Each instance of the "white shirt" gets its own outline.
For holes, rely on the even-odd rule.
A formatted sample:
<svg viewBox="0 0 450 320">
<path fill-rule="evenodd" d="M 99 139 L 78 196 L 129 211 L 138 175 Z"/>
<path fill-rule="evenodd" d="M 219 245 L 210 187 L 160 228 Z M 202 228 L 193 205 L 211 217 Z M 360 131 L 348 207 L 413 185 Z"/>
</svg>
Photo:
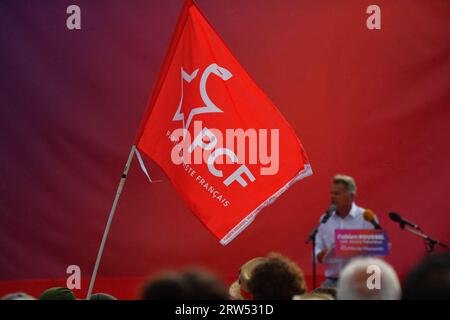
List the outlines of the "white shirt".
<svg viewBox="0 0 450 320">
<path fill-rule="evenodd" d="M 332 250 L 335 246 L 335 229 L 374 229 L 373 225 L 369 222 L 365 220 L 363 216 L 364 208 L 358 206 L 353 202 L 349 214 L 344 218 L 342 218 L 336 214 L 336 211 L 332 212 L 331 216 L 325 224 L 320 224 L 316 238 L 316 247 L 315 252 L 316 258 L 318 253 L 325 249 Z M 337 258 L 333 256 L 333 250 L 324 261 L 328 266 L 325 272 L 325 277 L 331 277 L 338 278 L 340 272 L 349 260 L 346 258 Z"/>
</svg>

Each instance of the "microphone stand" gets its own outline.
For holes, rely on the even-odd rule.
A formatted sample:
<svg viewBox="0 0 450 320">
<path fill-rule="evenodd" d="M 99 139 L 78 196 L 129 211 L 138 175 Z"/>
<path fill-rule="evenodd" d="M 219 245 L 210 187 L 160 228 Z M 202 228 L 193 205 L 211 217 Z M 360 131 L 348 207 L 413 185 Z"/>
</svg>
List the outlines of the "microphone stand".
<svg viewBox="0 0 450 320">
<path fill-rule="evenodd" d="M 448 245 L 430 237 L 429 236 L 406 225 L 405 224 L 404 222 L 400 222 L 400 225 L 401 229 L 406 230 L 424 239 L 426 244 L 426 250 L 428 254 L 429 254 L 433 253 L 434 249 L 434 248 L 436 244 L 443 247 L 448 247 Z"/>
<path fill-rule="evenodd" d="M 317 226 L 313 229 L 308 237 L 305 242 L 307 244 L 312 241 L 312 262 L 313 282 L 313 289 L 317 288 L 316 287 L 316 259 L 315 255 L 316 239 L 316 235 L 320 226 L 322 223 L 326 223 L 330 216 L 328 212 L 321 220 Z"/>
<path fill-rule="evenodd" d="M 313 285 L 313 289 L 317 288 L 316 287 L 316 262 L 315 251 L 316 235 L 318 231 L 318 226 L 319 228 L 320 222 L 319 225 L 315 227 L 315 228 L 305 242 L 307 245 L 311 240 L 312 242 L 312 261 Z"/>
</svg>

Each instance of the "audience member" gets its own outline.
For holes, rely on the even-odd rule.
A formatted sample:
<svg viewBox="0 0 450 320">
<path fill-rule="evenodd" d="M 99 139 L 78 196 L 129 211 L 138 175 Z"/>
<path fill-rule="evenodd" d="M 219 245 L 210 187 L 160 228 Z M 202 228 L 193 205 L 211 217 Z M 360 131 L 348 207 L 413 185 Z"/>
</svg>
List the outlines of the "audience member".
<svg viewBox="0 0 450 320">
<path fill-rule="evenodd" d="M 325 294 L 327 294 L 331 296 L 335 301 L 336 297 L 336 288 L 330 287 L 326 288 L 322 287 L 319 287 L 315 289 L 310 293 Z"/>
<path fill-rule="evenodd" d="M 441 254 L 434 254 L 426 258 L 421 262 L 410 272 L 405 281 L 403 295 L 402 299 L 407 300 L 426 300 L 430 299 L 437 300 L 446 300 L 450 299 L 450 253 L 443 253 Z"/>
<path fill-rule="evenodd" d="M 248 283 L 248 288 L 254 300 L 266 300 L 270 299 L 275 300 L 291 300 L 294 295 L 302 294 L 306 292 L 306 284 L 302 270 L 293 262 L 286 257 L 276 253 L 272 253 L 268 255 L 267 259 L 256 266 L 253 271 L 250 279 Z"/>
<path fill-rule="evenodd" d="M 186 289 L 186 300 L 228 300 L 228 294 L 226 288 L 222 282 L 212 273 L 204 269 L 192 268 L 185 271 L 182 275 L 182 281 Z"/>
<path fill-rule="evenodd" d="M 323 293 L 307 293 L 299 295 L 294 295 L 293 299 L 291 300 L 335 300 L 331 295 Z"/>
<path fill-rule="evenodd" d="M 156 276 L 156 277 L 151 279 L 146 283 L 145 283 L 141 293 L 141 298 L 144 300 L 183 300 L 186 295 L 186 289 L 185 285 L 182 280 L 182 276 L 178 273 L 172 272 L 167 272 Z"/>
<path fill-rule="evenodd" d="M 76 298 L 73 292 L 69 289 L 65 287 L 54 287 L 48 289 L 41 293 L 39 300 L 76 300 Z"/>
<path fill-rule="evenodd" d="M 370 257 L 359 257 L 350 261 L 348 265 L 344 268 L 340 274 L 337 289 L 337 300 L 398 300 L 401 296 L 401 288 L 399 280 L 395 271 L 388 263 L 378 258 Z"/>
<path fill-rule="evenodd" d="M 248 261 L 240 267 L 239 272 L 238 280 L 231 284 L 229 288 L 229 294 L 232 299 L 237 300 L 251 300 L 252 298 L 248 288 L 248 283 L 251 277 L 253 271 L 255 267 L 267 259 L 264 257 L 257 257 Z"/>
<path fill-rule="evenodd" d="M 89 300 L 116 300 L 118 299 L 109 294 L 105 293 L 94 293 L 96 294 L 92 294 Z"/>
<path fill-rule="evenodd" d="M 32 296 L 23 292 L 17 292 L 13 293 L 7 294 L 0 299 L 1 300 L 35 300 L 37 299 Z"/>
</svg>

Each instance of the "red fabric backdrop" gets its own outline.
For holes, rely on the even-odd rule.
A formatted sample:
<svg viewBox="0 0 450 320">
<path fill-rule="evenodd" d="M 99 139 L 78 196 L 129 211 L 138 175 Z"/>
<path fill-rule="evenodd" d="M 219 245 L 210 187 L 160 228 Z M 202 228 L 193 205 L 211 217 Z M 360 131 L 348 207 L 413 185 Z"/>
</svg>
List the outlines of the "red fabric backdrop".
<svg viewBox="0 0 450 320">
<path fill-rule="evenodd" d="M 147 160 L 151 176 L 164 182 L 149 185 L 134 159 L 112 226 L 94 291 L 107 291 L 121 298 L 134 298 L 141 278 L 163 269 L 203 264 L 228 283 L 235 279 L 240 264 L 252 257 L 275 251 L 290 256 L 311 276 L 311 253 L 304 240 L 329 202 L 330 179 L 336 172 L 354 175 L 358 185 L 357 203 L 374 210 L 391 237 L 392 250 L 388 258 L 402 277 L 425 253 L 423 241 L 402 230 L 388 219 L 388 211 L 396 211 L 417 223 L 429 234 L 445 242 L 450 242 L 449 190 L 450 2 L 444 0 L 426 1 L 376 1 L 381 9 L 382 30 L 367 30 L 366 25 L 368 1 L 215 1 L 197 0 L 198 5 L 244 67 L 285 116 L 301 139 L 312 164 L 314 175 L 296 184 L 260 214 L 254 223 L 228 246 L 222 247 L 189 211 L 161 171 Z M 84 285 L 78 296 L 85 294 L 107 218 L 122 171 L 182 5 L 182 1 L 105 1 L 77 1 L 82 13 L 82 30 L 70 31 L 66 29 L 66 9 L 72 1 L 1 1 L 0 6 L 0 71 L 0 294 L 21 290 L 34 294 L 51 285 L 64 285 L 67 265 L 77 264 L 81 267 Z"/>
</svg>

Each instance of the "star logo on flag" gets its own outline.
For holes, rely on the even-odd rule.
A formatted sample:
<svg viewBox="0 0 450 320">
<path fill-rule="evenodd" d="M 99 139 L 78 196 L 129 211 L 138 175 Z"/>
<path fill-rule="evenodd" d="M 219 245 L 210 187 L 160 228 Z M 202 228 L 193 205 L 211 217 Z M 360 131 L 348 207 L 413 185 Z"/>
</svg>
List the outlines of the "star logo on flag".
<svg viewBox="0 0 450 320">
<path fill-rule="evenodd" d="M 206 90 L 206 84 L 208 79 L 211 74 L 213 74 L 225 81 L 233 77 L 230 71 L 213 63 L 208 66 L 204 71 L 201 77 L 200 82 L 200 95 L 204 105 L 196 108 L 191 108 L 188 116 L 186 120 L 185 114 L 182 110 L 184 99 L 184 82 L 191 83 L 197 76 L 199 69 L 199 67 L 190 74 L 185 71 L 183 67 L 181 67 L 181 96 L 176 113 L 171 121 L 182 121 L 184 129 L 188 129 L 193 118 L 196 115 L 207 113 L 217 113 L 224 112 L 210 99 Z"/>
</svg>

